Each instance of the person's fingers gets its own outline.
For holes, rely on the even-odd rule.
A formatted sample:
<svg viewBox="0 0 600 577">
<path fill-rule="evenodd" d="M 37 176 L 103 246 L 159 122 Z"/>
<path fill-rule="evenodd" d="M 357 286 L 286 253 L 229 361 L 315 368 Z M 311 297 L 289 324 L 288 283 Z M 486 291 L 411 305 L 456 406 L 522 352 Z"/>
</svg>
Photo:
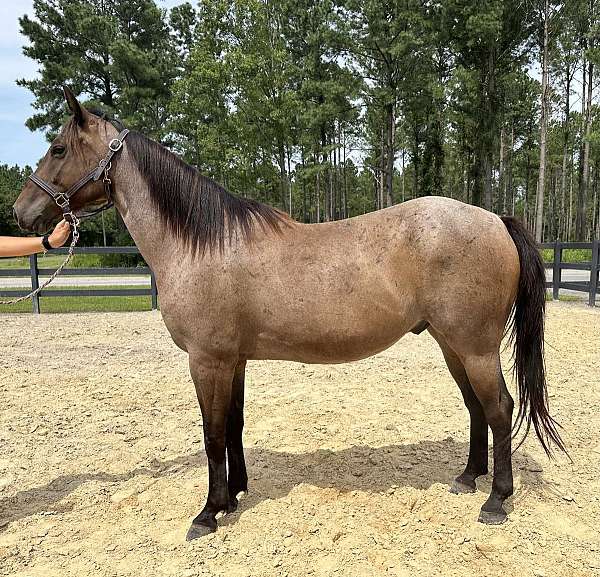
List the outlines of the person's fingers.
<svg viewBox="0 0 600 577">
<path fill-rule="evenodd" d="M 59 234 L 65 236 L 63 235 L 68 235 L 70 231 L 70 226 L 67 222 L 63 220 L 56 227 L 55 231 Z"/>
<path fill-rule="evenodd" d="M 61 220 L 55 227 L 52 233 L 49 238 L 50 245 L 54 248 L 57 248 L 63 245 L 69 236 L 70 232 L 70 225 L 65 220 Z"/>
</svg>

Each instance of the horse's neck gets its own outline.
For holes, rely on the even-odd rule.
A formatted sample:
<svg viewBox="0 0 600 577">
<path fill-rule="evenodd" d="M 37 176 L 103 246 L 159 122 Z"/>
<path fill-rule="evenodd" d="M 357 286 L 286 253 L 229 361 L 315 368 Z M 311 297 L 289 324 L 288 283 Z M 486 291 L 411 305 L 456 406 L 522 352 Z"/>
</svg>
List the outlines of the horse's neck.
<svg viewBox="0 0 600 577">
<path fill-rule="evenodd" d="M 135 243 L 149 266 L 157 273 L 165 268 L 170 261 L 177 258 L 177 254 L 181 249 L 173 236 L 167 228 L 157 209 L 152 203 L 147 184 L 129 157 L 125 147 L 123 154 L 111 175 L 114 188 L 114 203 Z"/>
</svg>

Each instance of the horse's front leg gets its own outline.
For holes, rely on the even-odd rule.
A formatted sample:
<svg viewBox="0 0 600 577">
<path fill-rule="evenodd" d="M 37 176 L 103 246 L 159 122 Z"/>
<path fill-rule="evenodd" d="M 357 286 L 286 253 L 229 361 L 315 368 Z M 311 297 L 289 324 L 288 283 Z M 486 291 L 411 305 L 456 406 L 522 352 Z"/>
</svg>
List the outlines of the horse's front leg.
<svg viewBox="0 0 600 577">
<path fill-rule="evenodd" d="M 228 466 L 229 512 L 235 511 L 238 505 L 237 494 L 248 491 L 248 480 L 244 456 L 242 438 L 244 423 L 244 389 L 246 361 L 241 361 L 236 367 L 232 385 L 231 402 L 227 422 L 226 442 Z"/>
<path fill-rule="evenodd" d="M 205 448 L 208 460 L 209 476 L 209 487 L 207 501 L 202 511 L 193 521 L 187 535 L 188 541 L 215 531 L 217 527 L 216 517 L 218 513 L 227 511 L 230 505 L 226 466 L 226 440 L 227 418 L 230 409 L 232 385 L 236 363 L 219 360 L 201 355 L 190 355 L 190 369 L 202 413 Z"/>
</svg>

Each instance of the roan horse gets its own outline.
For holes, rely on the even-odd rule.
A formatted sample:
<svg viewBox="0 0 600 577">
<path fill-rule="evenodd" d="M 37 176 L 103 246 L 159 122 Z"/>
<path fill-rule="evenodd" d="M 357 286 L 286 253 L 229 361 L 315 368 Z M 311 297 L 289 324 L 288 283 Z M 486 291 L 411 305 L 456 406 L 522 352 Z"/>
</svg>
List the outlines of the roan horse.
<svg viewBox="0 0 600 577">
<path fill-rule="evenodd" d="M 348 220 L 307 225 L 296 222 L 274 208 L 234 196 L 158 144 L 132 130 L 109 165 L 114 202 L 144 258 L 156 274 L 163 319 L 175 343 L 189 355 L 189 365 L 201 409 L 209 475 L 208 499 L 188 531 L 188 540 L 216 530 L 218 513 L 236 510 L 238 494 L 248 489 L 242 441 L 245 367 L 249 359 L 283 359 L 309 363 L 340 363 L 360 359 L 384 350 L 410 331 L 417 333 L 427 329 L 440 346 L 449 369 L 459 387 L 470 414 L 470 448 L 466 469 L 453 482 L 452 492 L 475 492 L 477 477 L 488 473 L 488 424 L 492 431 L 494 472 L 491 494 L 481 509 L 479 521 L 496 524 L 507 519 L 502 502 L 513 493 L 511 437 L 518 426 L 533 427 L 547 453 L 552 443 L 565 450 L 548 408 L 543 355 L 545 281 L 543 264 L 532 238 L 518 222 L 448 198 L 425 197 Z M 72 115 L 39 164 L 35 181 L 28 181 L 13 208 L 20 227 L 42 233 L 61 217 L 60 209 L 39 181 L 59 192 L 68 190 L 98 164 L 119 132 L 115 123 L 83 108 L 68 89 L 64 90 Z M 501 372 L 499 350 L 504 333 L 512 328 L 519 411 L 512 428 L 513 401 Z M 70 198 L 75 215 L 102 203 L 107 193 L 100 180 L 88 182 Z"/>
</svg>

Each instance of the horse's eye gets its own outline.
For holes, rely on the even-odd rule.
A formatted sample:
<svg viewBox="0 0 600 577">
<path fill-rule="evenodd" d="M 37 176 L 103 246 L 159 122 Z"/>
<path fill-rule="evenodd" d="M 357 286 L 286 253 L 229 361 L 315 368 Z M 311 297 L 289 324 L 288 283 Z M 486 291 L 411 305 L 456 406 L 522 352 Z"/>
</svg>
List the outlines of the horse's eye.
<svg viewBox="0 0 600 577">
<path fill-rule="evenodd" d="M 52 156 L 57 157 L 63 157 L 65 155 L 66 149 L 64 146 L 60 145 L 56 145 L 52 147 L 51 152 Z"/>
</svg>

